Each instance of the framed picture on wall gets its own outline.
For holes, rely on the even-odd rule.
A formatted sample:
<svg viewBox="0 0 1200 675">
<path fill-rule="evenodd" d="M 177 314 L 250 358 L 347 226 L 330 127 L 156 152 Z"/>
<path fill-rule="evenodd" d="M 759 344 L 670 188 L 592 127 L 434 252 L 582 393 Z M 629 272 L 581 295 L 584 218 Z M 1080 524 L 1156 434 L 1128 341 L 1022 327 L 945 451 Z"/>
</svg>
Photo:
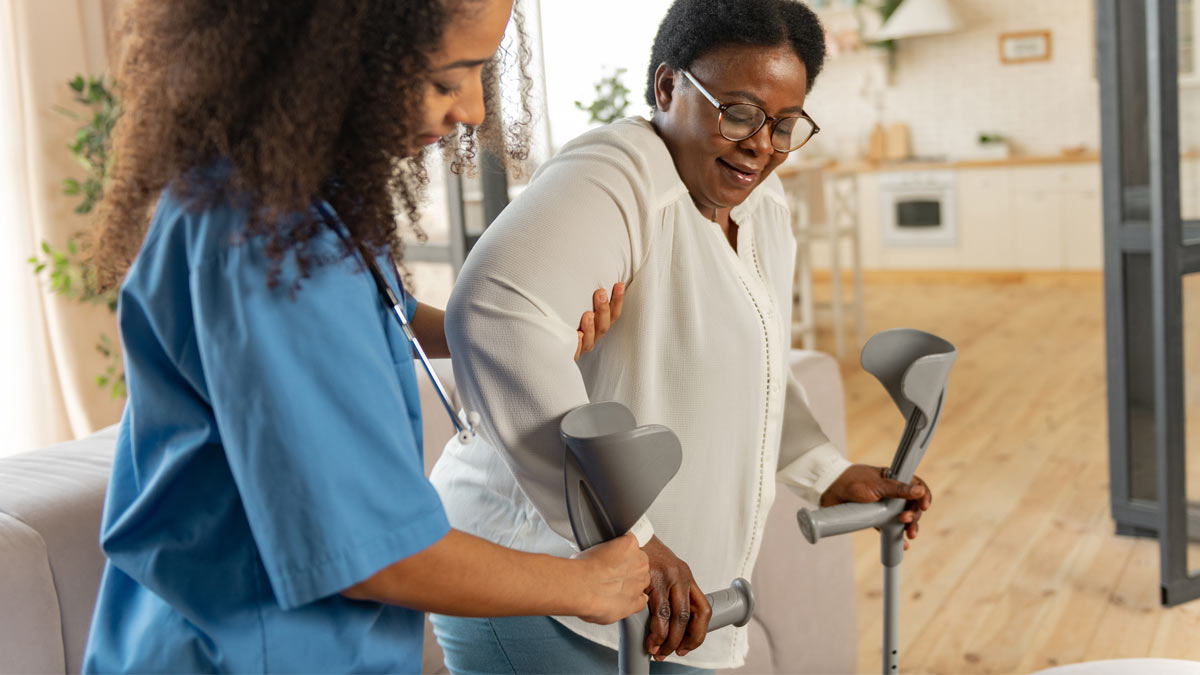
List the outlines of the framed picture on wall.
<svg viewBox="0 0 1200 675">
<path fill-rule="evenodd" d="M 1001 63 L 1007 64 L 1024 63 L 1050 60 L 1052 53 L 1051 32 L 1047 30 L 1003 33 L 999 36 L 999 54 Z"/>
</svg>

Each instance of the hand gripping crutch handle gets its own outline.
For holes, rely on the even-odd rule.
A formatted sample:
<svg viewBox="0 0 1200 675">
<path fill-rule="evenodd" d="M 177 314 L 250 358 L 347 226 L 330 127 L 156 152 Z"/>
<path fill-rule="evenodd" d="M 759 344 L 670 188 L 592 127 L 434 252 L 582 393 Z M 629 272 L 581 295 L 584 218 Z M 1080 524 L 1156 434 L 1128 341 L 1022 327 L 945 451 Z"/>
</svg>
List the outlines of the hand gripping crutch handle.
<svg viewBox="0 0 1200 675">
<path fill-rule="evenodd" d="M 709 632 L 731 625 L 744 626 L 749 622 L 753 614 L 755 603 L 754 594 L 750 583 L 742 578 L 736 578 L 730 587 L 706 595 L 712 611 L 708 627 Z M 645 651 L 645 642 L 649 617 L 649 611 L 645 609 L 620 621 L 619 673 L 623 675 L 633 675 L 649 673 L 650 656 Z"/>
</svg>

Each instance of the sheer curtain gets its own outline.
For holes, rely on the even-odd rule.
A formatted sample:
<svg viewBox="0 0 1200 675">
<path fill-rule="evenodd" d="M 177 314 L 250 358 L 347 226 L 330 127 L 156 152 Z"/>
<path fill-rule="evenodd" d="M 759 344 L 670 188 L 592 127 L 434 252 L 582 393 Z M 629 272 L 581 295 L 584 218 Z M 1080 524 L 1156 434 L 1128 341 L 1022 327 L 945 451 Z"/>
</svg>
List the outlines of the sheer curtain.
<svg viewBox="0 0 1200 675">
<path fill-rule="evenodd" d="M 45 240 L 61 248 L 71 234 L 89 226 L 87 220 L 73 213 L 73 201 L 61 194 L 62 179 L 81 175 L 66 146 L 78 123 L 56 112 L 54 106 L 75 107 L 66 83 L 77 74 L 98 75 L 106 71 L 107 27 L 116 0 L 57 0 L 53 2 L 22 0 L 0 0 L 0 207 L 0 367 L 0 456 L 83 435 L 118 419 L 121 404 L 95 385 L 94 376 L 103 369 L 103 360 L 93 349 L 101 333 L 116 337 L 115 323 L 106 308 L 80 305 L 48 294 L 26 261 Z"/>
</svg>

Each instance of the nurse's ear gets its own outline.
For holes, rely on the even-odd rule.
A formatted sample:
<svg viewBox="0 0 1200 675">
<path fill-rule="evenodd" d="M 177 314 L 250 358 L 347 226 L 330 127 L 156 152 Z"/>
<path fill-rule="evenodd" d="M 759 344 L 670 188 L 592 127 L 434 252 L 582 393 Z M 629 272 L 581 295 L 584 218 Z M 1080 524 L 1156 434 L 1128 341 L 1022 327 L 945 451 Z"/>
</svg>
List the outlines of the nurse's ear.
<svg viewBox="0 0 1200 675">
<path fill-rule="evenodd" d="M 656 101 L 655 110 L 664 112 L 668 111 L 675 96 L 680 80 L 679 73 L 664 62 L 656 69 L 654 90 Z"/>
</svg>

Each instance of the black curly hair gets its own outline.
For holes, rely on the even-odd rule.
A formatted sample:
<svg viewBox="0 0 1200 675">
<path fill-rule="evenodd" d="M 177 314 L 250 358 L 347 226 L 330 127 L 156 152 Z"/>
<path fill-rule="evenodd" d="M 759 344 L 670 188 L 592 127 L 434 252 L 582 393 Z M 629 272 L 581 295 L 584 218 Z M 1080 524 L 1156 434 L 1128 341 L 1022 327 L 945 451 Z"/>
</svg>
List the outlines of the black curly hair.
<svg viewBox="0 0 1200 675">
<path fill-rule="evenodd" d="M 401 264 L 405 238 L 424 240 L 419 210 L 428 178 L 423 160 L 428 153 L 413 148 L 428 80 L 429 59 L 452 18 L 478 10 L 482 0 L 126 0 L 122 6 L 117 77 L 121 111 L 112 136 L 113 164 L 88 249 L 102 289 L 119 285 L 141 246 L 154 204 L 163 188 L 175 182 L 191 208 L 212 204 L 235 194 L 256 207 L 248 214 L 247 235 L 264 237 L 270 264 L 267 283 L 275 285 L 284 257 L 294 253 L 303 279 L 311 266 L 327 262 L 309 254 L 307 243 L 327 227 L 308 208 L 316 196 L 329 200 L 357 244 L 363 243 L 376 253 L 388 248 Z M 481 146 L 516 164 L 527 158 L 531 118 L 529 60 L 519 3 L 513 17 L 518 40 L 511 50 L 504 47 L 483 73 L 487 117 L 479 128 L 465 127 L 441 143 L 455 171 L 470 171 Z M 498 76 L 511 64 L 520 76 L 519 109 L 514 117 L 500 115 Z M 199 170 L 221 160 L 230 168 L 227 177 L 214 178 Z"/>
<path fill-rule="evenodd" d="M 806 91 L 810 91 L 823 66 L 826 48 L 824 29 L 813 11 L 797 0 L 676 0 L 668 11 L 658 30 L 652 50 L 645 94 L 647 103 L 653 108 L 656 104 L 654 89 L 656 72 L 661 63 L 676 69 L 688 69 L 696 59 L 713 49 L 730 44 L 771 47 L 789 45 L 805 65 L 807 76 Z"/>
</svg>

